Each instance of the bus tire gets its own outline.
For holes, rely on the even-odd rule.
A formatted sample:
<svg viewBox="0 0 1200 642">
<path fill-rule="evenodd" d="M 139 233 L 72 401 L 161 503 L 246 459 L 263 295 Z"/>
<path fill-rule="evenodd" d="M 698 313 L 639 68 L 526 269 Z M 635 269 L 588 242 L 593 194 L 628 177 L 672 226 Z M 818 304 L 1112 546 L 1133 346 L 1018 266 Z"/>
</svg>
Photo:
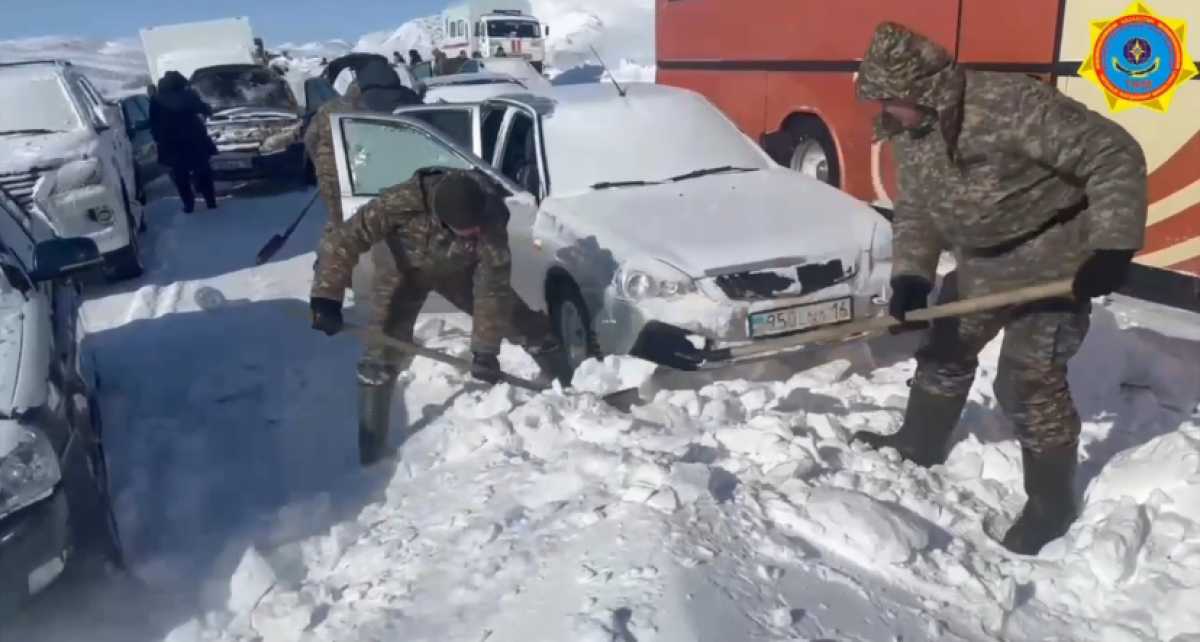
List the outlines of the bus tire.
<svg viewBox="0 0 1200 642">
<path fill-rule="evenodd" d="M 821 119 L 811 115 L 791 117 L 784 125 L 782 132 L 786 137 L 775 136 L 776 143 L 773 155 L 779 164 L 836 187 L 841 188 L 841 174 L 836 147 L 828 129 Z"/>
</svg>

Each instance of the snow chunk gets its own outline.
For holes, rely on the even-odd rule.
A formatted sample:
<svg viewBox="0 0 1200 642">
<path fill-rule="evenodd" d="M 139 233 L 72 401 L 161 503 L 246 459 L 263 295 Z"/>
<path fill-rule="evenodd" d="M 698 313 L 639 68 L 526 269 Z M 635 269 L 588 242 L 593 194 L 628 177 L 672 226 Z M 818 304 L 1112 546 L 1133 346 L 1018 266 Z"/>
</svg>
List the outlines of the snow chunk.
<svg viewBox="0 0 1200 642">
<path fill-rule="evenodd" d="M 251 615 L 251 625 L 262 637 L 264 642 L 299 642 L 305 631 L 312 621 L 315 605 L 313 598 L 309 595 L 295 592 L 283 592 L 270 595 Z"/>
<path fill-rule="evenodd" d="M 856 491 L 822 487 L 813 489 L 808 493 L 803 514 L 796 513 L 794 507 L 781 501 L 770 502 L 767 507 L 771 519 L 788 527 L 801 536 L 810 538 L 817 542 L 853 559 L 881 564 L 901 564 L 913 560 L 917 554 L 929 548 L 931 540 L 929 527 L 919 522 L 916 516 L 899 507 L 884 503 Z"/>
<path fill-rule="evenodd" d="M 276 574 L 265 558 L 257 551 L 255 547 L 251 546 L 245 552 L 230 582 L 230 593 L 227 606 L 230 611 L 236 614 L 245 614 L 252 610 L 258 602 L 276 584 Z"/>
</svg>

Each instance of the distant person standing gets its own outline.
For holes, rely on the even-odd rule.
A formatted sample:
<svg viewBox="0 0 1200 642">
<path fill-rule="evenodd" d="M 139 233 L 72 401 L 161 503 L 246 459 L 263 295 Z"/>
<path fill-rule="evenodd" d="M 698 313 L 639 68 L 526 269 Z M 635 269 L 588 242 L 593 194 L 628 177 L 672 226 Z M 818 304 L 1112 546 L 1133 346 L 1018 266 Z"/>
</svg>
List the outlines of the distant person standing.
<svg viewBox="0 0 1200 642">
<path fill-rule="evenodd" d="M 208 133 L 203 119 L 212 115 L 212 110 L 191 87 L 183 75 L 176 71 L 167 71 L 159 82 L 157 90 L 151 101 L 150 108 L 151 133 L 158 147 L 159 163 L 172 168 L 170 173 L 183 204 L 184 213 L 194 212 L 195 193 L 192 186 L 203 195 L 208 209 L 217 209 L 214 181 L 209 159 L 218 152 Z"/>
<path fill-rule="evenodd" d="M 393 51 L 393 61 L 392 59 L 393 64 L 405 64 L 405 61 L 402 55 L 399 51 Z"/>
<path fill-rule="evenodd" d="M 416 49 L 410 49 L 408 53 L 410 65 L 415 66 L 423 61 L 422 57 Z"/>
</svg>

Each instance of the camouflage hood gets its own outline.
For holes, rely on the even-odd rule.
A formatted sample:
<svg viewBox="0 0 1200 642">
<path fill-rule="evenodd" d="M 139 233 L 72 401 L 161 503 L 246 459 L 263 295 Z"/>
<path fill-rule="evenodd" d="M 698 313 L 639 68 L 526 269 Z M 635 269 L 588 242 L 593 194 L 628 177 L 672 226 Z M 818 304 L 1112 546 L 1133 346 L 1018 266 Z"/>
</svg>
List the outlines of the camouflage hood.
<svg viewBox="0 0 1200 642">
<path fill-rule="evenodd" d="M 856 83 L 856 91 L 860 100 L 877 101 L 892 99 L 921 106 L 936 112 L 937 127 L 946 138 L 950 150 L 954 149 L 961 123 L 965 76 L 950 53 L 931 40 L 896 23 L 884 22 L 877 27 L 866 55 L 862 61 Z M 904 130 L 899 123 L 887 116 L 881 116 L 876 125 L 876 139 L 890 138 Z"/>
</svg>

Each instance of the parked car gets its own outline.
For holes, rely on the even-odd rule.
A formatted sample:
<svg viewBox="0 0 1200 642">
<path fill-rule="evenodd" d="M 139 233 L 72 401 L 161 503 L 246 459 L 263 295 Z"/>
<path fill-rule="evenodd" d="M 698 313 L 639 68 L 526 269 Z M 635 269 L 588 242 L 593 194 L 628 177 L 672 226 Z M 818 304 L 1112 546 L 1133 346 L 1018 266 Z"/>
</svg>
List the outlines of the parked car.
<svg viewBox="0 0 1200 642">
<path fill-rule="evenodd" d="M 29 232 L 30 212 L 0 189 L 0 461 L 0 463 L 0 619 L 54 581 L 81 552 L 101 553 L 119 566 L 122 554 L 111 506 L 94 367 L 80 352 L 77 331 L 79 291 L 71 276 L 103 263 L 95 241 L 83 237 L 36 242 Z"/>
<path fill-rule="evenodd" d="M 526 59 L 514 57 L 501 58 L 473 59 L 463 64 L 459 71 L 460 74 L 466 74 L 488 72 L 504 74 L 520 81 L 529 89 L 536 92 L 544 92 L 552 89 L 552 83 Z"/>
<path fill-rule="evenodd" d="M 368 62 L 373 60 L 390 65 L 394 68 L 404 86 L 421 95 L 425 89 L 424 84 L 416 78 L 408 65 L 391 62 L 387 57 L 379 54 L 359 52 L 354 52 L 330 61 L 322 72 L 321 77 L 339 94 L 344 94 L 360 69 Z"/>
<path fill-rule="evenodd" d="M 133 158 L 137 201 L 143 205 L 147 204 L 147 193 L 146 188 L 151 182 L 166 174 L 166 167 L 158 163 L 157 145 L 151 133 L 149 115 L 149 97 L 145 94 L 133 94 L 119 99 L 124 121 L 126 134 L 130 141 Z"/>
<path fill-rule="evenodd" d="M 106 272 L 112 280 L 139 277 L 143 271 L 138 234 L 144 224 L 143 208 L 136 198 L 137 185 L 132 150 L 120 106 L 105 100 L 86 77 L 69 62 L 50 60 L 0 64 L 0 186 L 24 207 L 36 209 L 50 219 L 57 235 L 66 238 L 81 236 L 93 239 L 106 260 Z"/>
<path fill-rule="evenodd" d="M 710 351 L 875 315 L 885 306 L 891 262 L 891 226 L 870 206 L 834 188 L 779 166 L 701 95 L 657 85 L 630 85 L 621 96 L 611 84 L 562 86 L 545 96 L 510 96 L 477 103 L 403 109 L 394 115 L 338 114 L 334 128 L 344 211 L 355 212 L 384 188 L 410 178 L 416 170 L 429 165 L 479 169 L 508 193 L 514 288 L 533 307 L 547 310 L 569 351 L 572 367 L 595 355 L 633 353 L 651 320 Z M 355 289 L 364 295 L 372 276 L 368 260 L 356 268 Z"/>
<path fill-rule="evenodd" d="M 507 75 L 490 72 L 478 72 L 473 73 L 438 76 L 424 80 L 427 89 L 424 98 L 427 104 L 475 102 L 501 95 L 515 93 L 529 93 L 529 89 L 519 80 Z"/>
</svg>

